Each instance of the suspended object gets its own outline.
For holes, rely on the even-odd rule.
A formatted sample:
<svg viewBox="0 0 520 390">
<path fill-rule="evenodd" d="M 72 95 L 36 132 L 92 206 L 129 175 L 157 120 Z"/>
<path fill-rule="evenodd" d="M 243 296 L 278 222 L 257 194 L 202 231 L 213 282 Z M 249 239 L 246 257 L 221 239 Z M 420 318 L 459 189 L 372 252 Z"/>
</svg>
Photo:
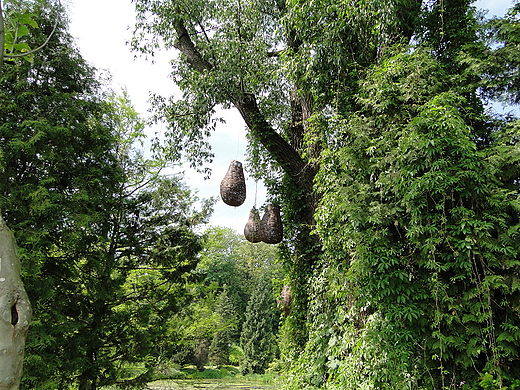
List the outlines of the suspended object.
<svg viewBox="0 0 520 390">
<path fill-rule="evenodd" d="M 244 235 L 247 240 L 253 243 L 257 243 L 262 241 L 264 237 L 264 231 L 262 221 L 259 214 L 258 210 L 254 207 L 253 207 L 250 212 L 248 220 L 244 228 Z"/>
<path fill-rule="evenodd" d="M 243 204 L 246 198 L 246 185 L 242 165 L 240 161 L 233 160 L 230 165 L 226 174 L 220 185 L 220 195 L 223 202 L 231 206 L 239 206 Z"/>
<path fill-rule="evenodd" d="M 265 212 L 262 218 L 262 223 L 264 231 L 263 237 L 262 241 L 269 244 L 276 244 L 281 242 L 283 237 L 283 229 L 279 206 L 275 204 L 268 204 Z"/>
</svg>

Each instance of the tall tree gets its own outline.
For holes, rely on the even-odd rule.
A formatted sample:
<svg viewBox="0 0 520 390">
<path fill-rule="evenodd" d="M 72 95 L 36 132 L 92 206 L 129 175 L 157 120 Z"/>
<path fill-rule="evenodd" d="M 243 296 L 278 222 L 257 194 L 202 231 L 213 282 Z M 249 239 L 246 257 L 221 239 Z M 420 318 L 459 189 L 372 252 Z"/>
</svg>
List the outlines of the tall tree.
<svg viewBox="0 0 520 390">
<path fill-rule="evenodd" d="M 518 67 L 516 54 L 517 8 L 503 21 L 495 21 L 491 30 L 482 30 L 469 1 L 443 0 L 430 2 L 373 0 L 364 2 L 287 0 L 274 2 L 254 0 L 183 2 L 135 0 L 138 18 L 134 47 L 150 54 L 162 44 L 180 52 L 173 62 L 173 76 L 184 93 L 180 99 L 156 97 L 157 118 L 169 122 L 170 153 L 177 156 L 184 153 L 196 164 L 211 156 L 207 145 L 217 106 L 237 108 L 247 126 L 253 168 L 259 166 L 273 197 L 281 203 L 286 235 L 282 251 L 291 280 L 292 308 L 284 324 L 288 335 L 284 354 L 293 365 L 289 385 L 293 388 L 432 388 L 516 385 L 517 377 L 508 367 L 516 365 L 516 284 L 502 273 L 518 273 L 516 237 L 518 218 L 517 124 L 516 119 L 485 115 L 483 92 L 515 98 Z M 500 45 L 478 39 L 486 36 Z"/>
<path fill-rule="evenodd" d="M 229 360 L 230 348 L 233 341 L 233 337 L 236 330 L 237 325 L 236 321 L 237 317 L 235 309 L 232 302 L 228 296 L 226 287 L 224 290 L 219 296 L 216 308 L 216 313 L 220 316 L 219 329 L 214 334 L 209 350 L 209 360 L 213 363 L 219 365 L 229 364 Z"/>
<path fill-rule="evenodd" d="M 1 321 L 2 325 L 0 333 L 0 348 L 4 351 L 0 360 L 0 388 L 8 390 L 17 390 L 21 379 L 26 335 L 31 319 L 32 310 L 28 296 L 21 278 L 21 265 L 14 236 L 7 226 L 1 214 L 0 216 L 0 228 L 2 232 L 0 240 L 0 268 L 2 272 L 2 287 L 0 291 L 0 300 L 1 304 L 0 311 L 2 315 Z M 19 4 L 8 2 L 5 7 L 0 0 L 0 79 L 3 75 L 4 59 L 10 59 L 22 58 L 32 62 L 33 54 L 47 44 L 50 37 L 39 47 L 32 50 L 23 37 L 29 34 L 29 27 L 37 28 L 38 26 L 33 17 L 27 10 L 21 8 Z M 12 61 L 9 65 L 15 65 Z"/>
<path fill-rule="evenodd" d="M 196 265 L 196 253 L 200 248 L 199 237 L 191 230 L 206 218 L 209 205 L 203 203 L 203 211 L 197 212 L 193 206 L 195 198 L 177 176 L 170 177 L 159 174 L 163 163 L 145 159 L 137 147 L 144 139 L 143 124 L 125 96 L 110 99 L 103 94 L 94 69 L 86 64 L 77 51 L 69 34 L 64 9 L 35 8 L 34 12 L 40 28 L 27 39 L 32 48 L 55 32 L 33 61 L 5 67 L 1 82 L 1 163 L 3 174 L 0 184 L 1 207 L 18 240 L 26 284 L 34 305 L 34 318 L 28 344 L 24 386 L 62 388 L 74 384 L 81 389 L 93 389 L 123 380 L 122 363 L 142 361 L 165 332 L 166 319 L 182 302 L 184 275 Z M 148 366 L 148 371 L 128 384 L 148 379 L 153 368 Z"/>
</svg>

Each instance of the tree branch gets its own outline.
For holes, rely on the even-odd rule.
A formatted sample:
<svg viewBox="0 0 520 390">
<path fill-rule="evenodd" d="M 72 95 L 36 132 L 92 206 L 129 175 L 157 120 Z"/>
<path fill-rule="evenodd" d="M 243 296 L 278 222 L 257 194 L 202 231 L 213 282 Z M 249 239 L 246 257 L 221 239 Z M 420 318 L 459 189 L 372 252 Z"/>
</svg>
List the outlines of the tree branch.
<svg viewBox="0 0 520 390">
<path fill-rule="evenodd" d="M 241 99 L 234 99 L 230 97 L 231 101 L 239 111 L 251 133 L 266 149 L 270 154 L 278 163 L 286 173 L 298 179 L 307 191 L 312 192 L 314 174 L 312 169 L 307 169 L 308 165 L 304 161 L 296 149 L 277 133 L 267 121 L 258 106 L 255 95 L 245 93 Z M 178 36 L 174 46 L 183 53 L 190 65 L 199 72 L 212 70 L 214 66 L 206 60 L 202 56 L 191 39 L 182 19 L 177 19 L 174 26 Z"/>
<path fill-rule="evenodd" d="M 213 67 L 213 65 L 204 59 L 201 54 L 196 48 L 186 28 L 182 19 L 178 19 L 174 24 L 175 29 L 177 33 L 178 38 L 174 44 L 174 47 L 181 51 L 185 55 L 188 62 L 193 68 L 200 72 L 207 70 L 211 70 Z"/>
<path fill-rule="evenodd" d="M 38 47 L 27 52 L 26 52 L 15 54 L 6 55 L 3 57 L 12 59 L 15 58 L 19 58 L 27 56 L 33 54 L 37 52 L 47 45 L 55 31 L 57 27 L 58 22 L 57 18 L 53 28 L 53 29 L 43 44 Z"/>
<path fill-rule="evenodd" d="M 5 54 L 4 49 L 5 51 L 5 22 L 3 13 L 2 4 L 1 0 L 0 1 L 0 50 L 1 48 L 0 55 L 0 69 L 2 68 L 3 64 L 5 58 L 10 59 L 21 58 L 33 54 L 37 52 L 47 45 L 54 33 L 57 27 L 58 23 L 58 19 L 56 19 L 53 29 L 43 44 L 38 47 L 27 52 L 20 53 L 14 54 Z"/>
<path fill-rule="evenodd" d="M 245 94 L 243 99 L 234 103 L 246 123 L 252 134 L 269 152 L 274 159 L 281 165 L 285 172 L 294 177 L 298 177 L 303 187 L 309 191 L 312 191 L 312 186 L 313 176 L 307 168 L 307 165 L 295 148 L 291 146 L 288 142 L 277 133 L 265 119 L 258 106 L 256 101 L 256 97 L 252 94 Z"/>
</svg>

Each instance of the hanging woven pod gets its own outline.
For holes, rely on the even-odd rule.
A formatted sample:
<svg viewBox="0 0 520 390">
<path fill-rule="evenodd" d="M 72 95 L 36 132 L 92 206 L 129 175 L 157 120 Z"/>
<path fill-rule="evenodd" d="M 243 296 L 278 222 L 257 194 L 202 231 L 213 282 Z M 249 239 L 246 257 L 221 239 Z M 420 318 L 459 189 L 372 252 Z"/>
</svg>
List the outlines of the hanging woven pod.
<svg viewBox="0 0 520 390">
<path fill-rule="evenodd" d="M 280 207 L 275 204 L 268 204 L 265 212 L 262 218 L 262 223 L 264 231 L 264 236 L 262 241 L 269 244 L 276 244 L 281 242 L 283 237 L 283 229 L 282 222 L 280 214 Z"/>
<path fill-rule="evenodd" d="M 259 214 L 258 210 L 254 207 L 253 207 L 250 212 L 248 220 L 244 228 L 244 235 L 247 240 L 253 243 L 257 243 L 262 241 L 264 237 L 264 231 L 262 221 Z"/>
<path fill-rule="evenodd" d="M 230 165 L 226 174 L 220 185 L 220 194 L 223 202 L 231 206 L 239 206 L 243 204 L 246 198 L 246 185 L 242 165 L 239 161 L 233 160 Z"/>
</svg>

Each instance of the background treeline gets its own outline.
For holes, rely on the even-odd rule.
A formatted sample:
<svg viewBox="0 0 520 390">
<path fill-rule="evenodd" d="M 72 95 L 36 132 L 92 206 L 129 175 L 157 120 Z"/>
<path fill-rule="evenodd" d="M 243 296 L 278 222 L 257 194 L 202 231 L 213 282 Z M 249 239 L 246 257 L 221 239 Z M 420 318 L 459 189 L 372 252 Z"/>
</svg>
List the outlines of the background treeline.
<svg viewBox="0 0 520 390">
<path fill-rule="evenodd" d="M 167 348 L 169 360 L 182 364 L 194 364 L 200 369 L 209 364 L 218 366 L 227 365 L 239 366 L 243 373 L 264 373 L 268 366 L 279 356 L 278 345 L 279 310 L 275 299 L 282 288 L 283 275 L 280 267 L 276 261 L 276 247 L 265 244 L 252 244 L 229 228 L 211 228 L 205 232 L 204 245 L 198 266 L 194 271 L 200 283 L 193 284 L 189 289 L 190 302 L 172 320 L 171 330 L 173 334 Z"/>
</svg>

